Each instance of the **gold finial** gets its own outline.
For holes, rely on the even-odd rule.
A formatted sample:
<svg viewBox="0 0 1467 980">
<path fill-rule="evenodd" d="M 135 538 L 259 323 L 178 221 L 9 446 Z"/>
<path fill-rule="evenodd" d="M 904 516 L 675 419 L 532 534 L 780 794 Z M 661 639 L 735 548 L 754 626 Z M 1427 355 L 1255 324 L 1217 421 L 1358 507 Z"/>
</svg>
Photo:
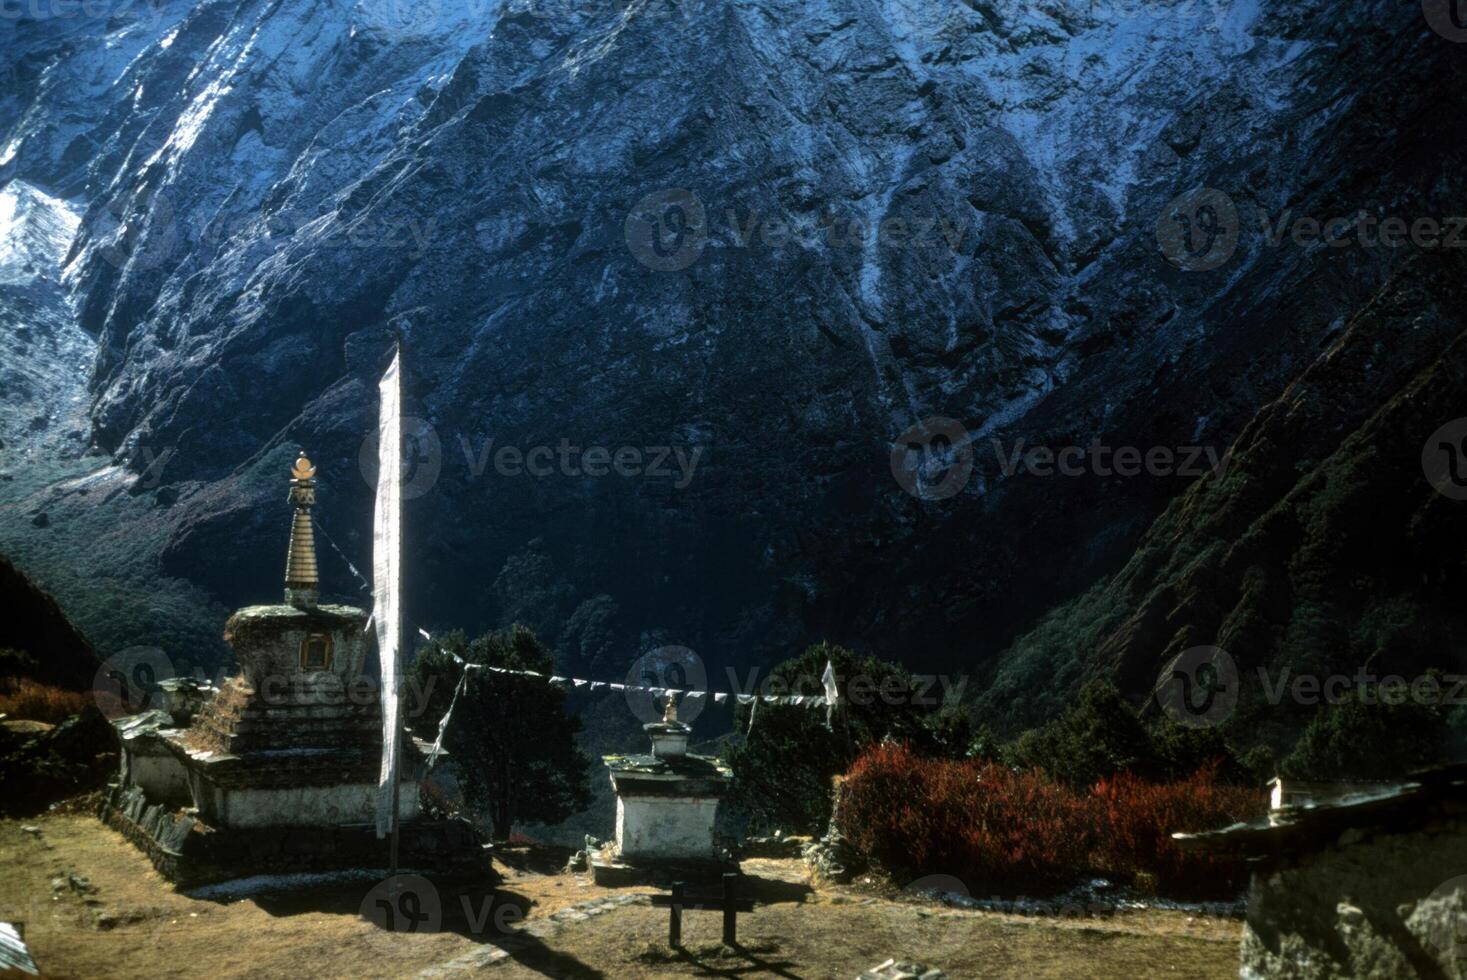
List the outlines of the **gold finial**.
<svg viewBox="0 0 1467 980">
<path fill-rule="evenodd" d="M 303 450 L 302 450 L 294 464 L 292 471 L 293 478 L 297 480 L 308 480 L 313 478 L 316 472 L 316 468 L 311 462 Z"/>
<path fill-rule="evenodd" d="M 677 713 L 676 696 L 673 692 L 669 691 L 666 700 L 663 719 L 664 723 L 674 723 L 678 722 Z"/>
</svg>

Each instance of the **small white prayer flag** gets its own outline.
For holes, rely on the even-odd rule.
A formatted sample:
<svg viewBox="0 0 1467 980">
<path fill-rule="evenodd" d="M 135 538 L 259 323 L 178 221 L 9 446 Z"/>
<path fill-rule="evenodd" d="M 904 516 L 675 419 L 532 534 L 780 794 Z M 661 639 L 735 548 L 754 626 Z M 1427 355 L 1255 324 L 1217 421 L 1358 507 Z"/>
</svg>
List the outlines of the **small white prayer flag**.
<svg viewBox="0 0 1467 980">
<path fill-rule="evenodd" d="M 839 697 L 839 692 L 832 661 L 828 660 L 825 670 L 822 676 L 822 682 L 825 692 L 825 700 L 827 708 L 827 728 L 831 727 L 833 710 Z"/>
</svg>

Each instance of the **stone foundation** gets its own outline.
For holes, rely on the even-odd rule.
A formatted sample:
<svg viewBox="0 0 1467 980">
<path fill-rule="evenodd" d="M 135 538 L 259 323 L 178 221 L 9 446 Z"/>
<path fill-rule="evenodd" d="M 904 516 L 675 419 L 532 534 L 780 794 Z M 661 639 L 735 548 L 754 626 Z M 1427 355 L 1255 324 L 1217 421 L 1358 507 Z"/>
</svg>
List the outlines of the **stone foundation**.
<svg viewBox="0 0 1467 980">
<path fill-rule="evenodd" d="M 182 889 L 252 875 L 323 872 L 366 868 L 388 870 L 388 841 L 377 837 L 373 825 L 361 824 L 309 827 L 213 828 L 188 811 L 150 802 L 138 787 L 113 783 L 104 794 L 97 815 L 143 851 L 161 874 Z M 481 878 L 493 875 L 489 854 L 481 834 L 463 819 L 417 820 L 400 825 L 399 868 L 428 874 L 437 878 Z"/>
</svg>

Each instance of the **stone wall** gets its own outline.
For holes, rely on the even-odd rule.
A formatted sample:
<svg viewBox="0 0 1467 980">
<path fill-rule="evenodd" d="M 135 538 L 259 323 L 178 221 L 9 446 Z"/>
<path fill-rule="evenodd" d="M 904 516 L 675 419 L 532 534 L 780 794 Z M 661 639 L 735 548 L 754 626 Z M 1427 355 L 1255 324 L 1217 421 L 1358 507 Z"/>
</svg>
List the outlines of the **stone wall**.
<svg viewBox="0 0 1467 980">
<path fill-rule="evenodd" d="M 135 742 L 123 745 L 122 778 L 140 787 L 151 800 L 176 806 L 188 806 L 192 801 L 187 771 L 174 755 L 159 745 L 140 745 Z"/>
<path fill-rule="evenodd" d="M 1387 828 L 1347 831 L 1332 843 L 1253 876 L 1241 956 L 1241 976 L 1248 977 L 1368 980 L 1423 977 L 1435 980 L 1467 980 L 1467 814 L 1453 810 L 1407 832 Z"/>
</svg>

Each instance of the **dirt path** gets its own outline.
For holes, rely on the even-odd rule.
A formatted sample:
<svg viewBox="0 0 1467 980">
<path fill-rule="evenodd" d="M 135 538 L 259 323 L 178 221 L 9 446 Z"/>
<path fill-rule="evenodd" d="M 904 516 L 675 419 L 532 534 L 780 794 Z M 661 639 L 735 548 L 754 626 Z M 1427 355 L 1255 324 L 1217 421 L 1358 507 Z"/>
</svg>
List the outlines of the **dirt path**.
<svg viewBox="0 0 1467 980">
<path fill-rule="evenodd" d="M 25 922 L 27 942 L 48 977 L 452 977 L 486 970 L 492 977 L 545 977 L 775 976 L 847 980 L 892 956 L 943 968 L 952 977 L 1235 977 L 1239 924 L 1173 912 L 1136 912 L 1098 919 L 1046 919 L 960 911 L 891 901 L 839 889 L 811 889 L 796 861 L 747 861 L 744 866 L 762 906 L 740 918 L 741 950 L 721 948 L 717 913 L 687 912 L 681 954 L 666 947 L 667 912 L 647 905 L 647 889 L 609 891 L 592 885 L 588 876 L 566 874 L 516 858 L 493 893 L 437 892 L 426 900 L 443 913 L 437 932 L 388 932 L 358 917 L 374 881 L 337 881 L 275 897 L 267 895 L 191 897 L 175 892 L 130 844 L 88 815 L 52 815 L 30 821 L 0 820 L 0 920 Z"/>
</svg>

